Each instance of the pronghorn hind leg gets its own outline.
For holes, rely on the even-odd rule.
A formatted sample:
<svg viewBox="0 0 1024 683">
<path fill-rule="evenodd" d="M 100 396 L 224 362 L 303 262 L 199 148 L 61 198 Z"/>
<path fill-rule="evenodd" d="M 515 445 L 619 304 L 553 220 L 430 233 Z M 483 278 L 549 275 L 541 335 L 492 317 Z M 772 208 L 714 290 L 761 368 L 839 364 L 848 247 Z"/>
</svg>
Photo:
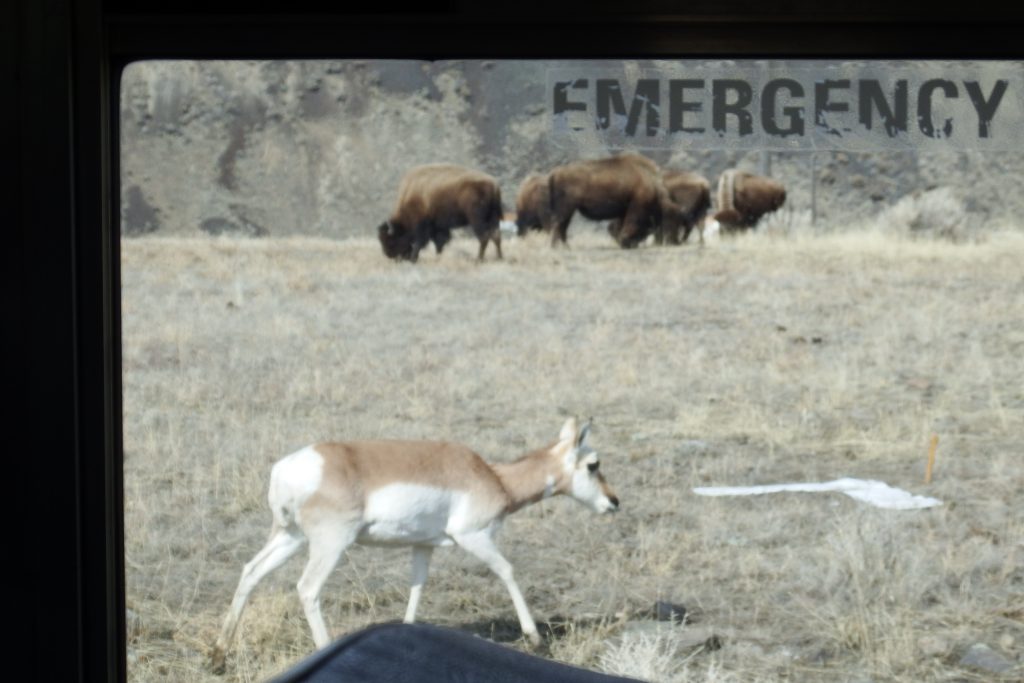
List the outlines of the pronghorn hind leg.
<svg viewBox="0 0 1024 683">
<path fill-rule="evenodd" d="M 409 601 L 403 623 L 414 623 L 417 609 L 424 585 L 428 575 L 430 562 L 433 550 L 433 546 L 413 546 L 412 553 L 411 587 Z"/>
<path fill-rule="evenodd" d="M 505 584 L 509 592 L 516 610 L 523 632 L 534 646 L 540 645 L 541 641 L 536 625 L 531 615 L 520 590 L 514 579 L 512 566 L 497 549 L 490 534 L 486 531 L 478 531 L 473 533 L 454 536 L 456 543 L 468 552 L 484 562 Z"/>
<path fill-rule="evenodd" d="M 317 648 L 323 648 L 331 641 L 320 609 L 320 594 L 324 584 L 336 565 L 345 549 L 355 541 L 358 531 L 357 524 L 340 522 L 336 524 L 324 524 L 314 533 L 309 534 L 310 553 L 308 562 L 297 584 L 298 593 Z"/>
<path fill-rule="evenodd" d="M 211 657 L 211 667 L 217 674 L 224 671 L 226 653 L 234 634 L 250 593 L 262 578 L 281 565 L 301 547 L 306 539 L 295 529 L 283 528 L 275 525 L 266 544 L 244 568 L 229 611 L 224 621 L 221 632 L 215 644 Z"/>
</svg>

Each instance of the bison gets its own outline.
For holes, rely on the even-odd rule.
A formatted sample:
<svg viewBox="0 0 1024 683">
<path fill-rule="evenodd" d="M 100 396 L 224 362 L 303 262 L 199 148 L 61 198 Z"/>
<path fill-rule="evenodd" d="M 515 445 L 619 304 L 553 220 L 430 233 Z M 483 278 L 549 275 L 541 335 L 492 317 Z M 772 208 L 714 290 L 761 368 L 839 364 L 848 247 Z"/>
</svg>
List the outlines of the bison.
<svg viewBox="0 0 1024 683">
<path fill-rule="evenodd" d="M 717 194 L 718 210 L 713 217 L 720 225 L 723 232 L 754 228 L 762 216 L 776 210 L 784 204 L 786 197 L 785 187 L 773 179 L 730 168 L 720 175 Z"/>
<path fill-rule="evenodd" d="M 703 220 L 711 205 L 710 184 L 707 179 L 696 173 L 674 170 L 665 170 L 661 177 L 667 195 L 662 205 L 662 223 L 654 229 L 655 241 L 658 245 L 665 243 L 676 245 L 686 241 L 694 227 Z M 608 231 L 619 242 L 622 222 L 618 218 L 609 224 Z M 680 228 L 683 232 L 680 239 Z"/>
<path fill-rule="evenodd" d="M 518 236 L 524 236 L 530 230 L 544 230 L 546 220 L 550 212 L 550 201 L 547 175 L 538 173 L 532 173 L 525 178 L 519 188 L 516 200 L 516 223 Z"/>
<path fill-rule="evenodd" d="M 636 153 L 623 153 L 609 158 L 573 162 L 553 169 L 548 176 L 549 208 L 544 227 L 552 232 L 552 245 L 567 244 L 567 229 L 575 211 L 592 220 L 618 219 L 617 242 L 625 248 L 635 247 L 660 225 L 666 194 L 658 169 L 654 162 Z"/>
<path fill-rule="evenodd" d="M 656 234 L 656 242 L 661 243 L 678 244 L 687 240 L 694 227 L 703 220 L 711 206 L 710 185 L 709 181 L 698 173 L 670 170 L 663 173 L 663 181 L 670 201 L 668 207 L 664 212 L 662 230 Z M 682 237 L 678 234 L 682 227 Z"/>
<path fill-rule="evenodd" d="M 407 172 L 401 182 L 396 205 L 389 219 L 380 225 L 377 232 L 385 255 L 392 259 L 416 261 L 420 250 L 429 242 L 433 242 L 437 253 L 441 252 L 451 236 L 451 229 L 469 225 L 480 242 L 478 260 L 483 260 L 488 241 L 494 241 L 498 259 L 502 258 L 499 223 L 503 214 L 500 191 L 497 181 L 490 175 L 453 164 L 429 164 L 416 167 Z"/>
</svg>

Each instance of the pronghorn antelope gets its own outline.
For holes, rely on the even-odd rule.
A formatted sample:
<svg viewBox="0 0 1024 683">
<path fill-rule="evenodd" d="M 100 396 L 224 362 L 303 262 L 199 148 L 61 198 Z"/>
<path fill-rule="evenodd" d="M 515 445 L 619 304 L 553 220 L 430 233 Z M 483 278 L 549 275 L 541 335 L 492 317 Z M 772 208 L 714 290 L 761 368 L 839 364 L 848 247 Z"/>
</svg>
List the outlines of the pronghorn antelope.
<svg viewBox="0 0 1024 683">
<path fill-rule="evenodd" d="M 434 547 L 456 544 L 481 560 L 506 584 L 525 635 L 536 645 L 540 642 L 538 631 L 513 576 L 513 568 L 496 547 L 493 539 L 505 516 L 551 495 L 566 494 L 600 513 L 615 512 L 620 503 L 599 469 L 598 453 L 587 445 L 590 422 L 580 426 L 572 417 L 565 422 L 555 443 L 531 452 L 510 463 L 488 463 L 466 446 L 448 442 L 410 441 L 364 441 L 315 444 L 281 458 L 271 470 L 268 498 L 274 520 L 268 542 L 244 568 L 235 595 L 212 653 L 212 668 L 222 671 L 227 650 L 248 597 L 260 580 L 290 557 L 308 540 L 310 558 L 296 586 L 317 648 L 331 641 L 321 613 L 319 599 L 321 588 L 346 548 L 353 543 L 412 547 L 411 591 L 404 622 L 413 623 Z"/>
</svg>

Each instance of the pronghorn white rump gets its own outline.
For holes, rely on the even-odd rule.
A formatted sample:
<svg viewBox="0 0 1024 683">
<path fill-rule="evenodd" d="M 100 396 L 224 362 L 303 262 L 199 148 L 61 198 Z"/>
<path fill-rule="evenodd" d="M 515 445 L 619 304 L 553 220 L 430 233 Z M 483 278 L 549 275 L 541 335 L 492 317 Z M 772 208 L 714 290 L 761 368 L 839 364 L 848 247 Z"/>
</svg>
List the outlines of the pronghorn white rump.
<svg viewBox="0 0 1024 683">
<path fill-rule="evenodd" d="M 361 441 L 315 444 L 280 459 L 272 468 L 268 498 L 274 521 L 268 542 L 244 568 L 222 630 L 212 652 L 212 668 L 223 671 L 225 656 L 248 597 L 260 580 L 309 543 L 309 560 L 296 586 L 317 648 L 325 647 L 331 641 L 320 610 L 319 598 L 322 586 L 350 544 L 412 546 L 411 592 L 404 621 L 413 623 L 434 547 L 456 544 L 486 563 L 506 584 L 525 635 L 536 645 L 541 638 L 513 576 L 512 567 L 495 546 L 494 537 L 505 516 L 550 495 L 566 494 L 600 513 L 617 511 L 619 502 L 599 470 L 598 454 L 586 444 L 590 426 L 568 419 L 555 442 L 508 463 L 488 463 L 468 447 L 450 442 L 418 441 Z"/>
</svg>

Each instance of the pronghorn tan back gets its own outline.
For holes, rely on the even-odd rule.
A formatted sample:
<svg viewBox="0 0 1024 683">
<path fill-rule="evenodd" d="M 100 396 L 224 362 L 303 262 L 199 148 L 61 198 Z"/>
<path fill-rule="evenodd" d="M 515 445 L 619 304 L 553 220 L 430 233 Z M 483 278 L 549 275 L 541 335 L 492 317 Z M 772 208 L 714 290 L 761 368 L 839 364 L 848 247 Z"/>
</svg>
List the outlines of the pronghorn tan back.
<svg viewBox="0 0 1024 683">
<path fill-rule="evenodd" d="M 504 490 L 492 468 L 478 455 L 466 446 L 452 442 L 379 440 L 375 441 L 331 442 L 317 444 L 312 448 L 324 458 L 322 486 L 310 502 L 320 498 L 334 504 L 341 504 L 354 499 L 363 500 L 373 490 L 398 482 L 453 489 L 473 494 L 504 498 Z"/>
</svg>

